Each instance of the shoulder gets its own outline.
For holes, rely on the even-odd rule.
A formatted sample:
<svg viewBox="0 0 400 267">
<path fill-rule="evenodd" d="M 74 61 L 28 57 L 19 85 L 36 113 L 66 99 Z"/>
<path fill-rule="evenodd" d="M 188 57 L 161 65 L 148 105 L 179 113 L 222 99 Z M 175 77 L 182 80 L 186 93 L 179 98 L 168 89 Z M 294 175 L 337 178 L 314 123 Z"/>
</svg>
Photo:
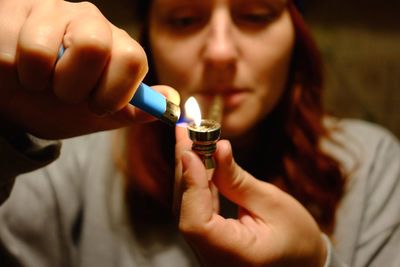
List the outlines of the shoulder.
<svg viewBox="0 0 400 267">
<path fill-rule="evenodd" d="M 361 261 L 374 255 L 377 259 L 382 258 L 386 252 L 394 252 L 388 241 L 398 232 L 400 221 L 400 212 L 399 208 L 400 198 L 400 145 L 398 139 L 389 131 L 383 127 L 373 123 L 354 119 L 328 121 L 329 128 L 332 133 L 332 140 L 327 142 L 328 152 L 336 158 L 346 170 L 347 188 L 338 211 L 335 235 L 338 241 L 336 250 L 346 259 L 357 258 Z"/>
<path fill-rule="evenodd" d="M 353 140 L 362 143 L 372 145 L 377 145 L 383 142 L 399 143 L 396 137 L 387 129 L 378 124 L 358 119 L 344 119 L 326 118 L 326 124 L 329 130 L 337 133 L 334 134 L 340 134 L 349 141 Z"/>
<path fill-rule="evenodd" d="M 336 136 L 342 136 L 340 140 L 343 147 L 347 149 L 347 153 L 353 153 L 352 155 L 356 161 L 356 167 L 353 174 L 368 178 L 369 192 L 375 191 L 391 181 L 391 183 L 398 183 L 400 180 L 400 144 L 395 135 L 385 128 L 374 123 L 353 119 L 346 119 L 339 122 Z"/>
<path fill-rule="evenodd" d="M 363 210 L 363 223 L 364 227 L 372 227 L 368 238 L 377 232 L 388 228 L 393 225 L 397 225 L 400 221 L 400 213 L 398 207 L 400 200 L 400 144 L 397 138 L 389 131 L 383 127 L 376 124 L 359 120 L 349 119 L 337 121 L 336 132 L 334 136 L 338 141 L 341 148 L 341 152 L 335 154 L 341 163 L 347 167 L 346 177 L 348 178 L 346 195 L 345 199 L 352 199 L 353 207 Z M 377 228 L 372 228 L 373 224 Z M 351 165 L 347 164 L 352 161 Z"/>
<path fill-rule="evenodd" d="M 381 164 L 389 165 L 393 162 L 400 166 L 400 143 L 396 136 L 391 132 L 380 125 L 362 120 L 356 119 L 344 119 L 326 118 L 325 123 L 331 135 L 331 139 L 323 140 L 323 145 L 328 151 L 328 153 L 333 155 L 344 167 L 348 171 L 355 168 L 355 164 L 360 168 L 367 168 Z"/>
<path fill-rule="evenodd" d="M 352 119 L 346 119 L 344 120 L 338 120 L 331 125 L 332 133 L 332 140 L 326 142 L 328 147 L 327 151 L 336 158 L 343 168 L 347 181 L 346 198 L 351 198 L 358 203 L 363 202 L 368 208 L 364 213 L 365 219 L 368 218 L 374 219 L 377 214 L 383 210 L 394 209 L 398 210 L 398 203 L 400 203 L 400 144 L 398 139 L 389 131 L 383 127 L 376 124 L 364 121 Z M 400 216 L 399 212 L 392 213 L 396 221 L 400 220 Z"/>
</svg>

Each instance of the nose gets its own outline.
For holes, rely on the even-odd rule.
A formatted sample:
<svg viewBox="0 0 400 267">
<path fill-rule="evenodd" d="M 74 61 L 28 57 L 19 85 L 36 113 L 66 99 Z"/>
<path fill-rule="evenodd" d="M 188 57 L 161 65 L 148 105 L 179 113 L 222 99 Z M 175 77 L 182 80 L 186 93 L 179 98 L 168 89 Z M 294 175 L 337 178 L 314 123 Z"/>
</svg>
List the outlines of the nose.
<svg viewBox="0 0 400 267">
<path fill-rule="evenodd" d="M 210 19 L 209 24 L 208 31 L 205 40 L 203 50 L 203 56 L 207 66 L 214 67 L 225 68 L 234 64 L 238 56 L 238 45 L 235 38 L 234 33 L 234 25 L 232 20 L 230 16 L 229 10 L 225 9 L 216 9 L 213 13 Z"/>
</svg>

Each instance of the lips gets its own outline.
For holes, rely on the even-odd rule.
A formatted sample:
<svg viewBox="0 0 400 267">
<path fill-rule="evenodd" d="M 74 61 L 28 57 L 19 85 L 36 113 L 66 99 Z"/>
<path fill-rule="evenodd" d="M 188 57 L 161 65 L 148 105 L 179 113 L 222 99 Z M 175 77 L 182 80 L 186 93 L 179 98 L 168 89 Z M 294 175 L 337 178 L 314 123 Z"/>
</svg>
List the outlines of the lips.
<svg viewBox="0 0 400 267">
<path fill-rule="evenodd" d="M 246 97 L 249 93 L 249 91 L 245 90 L 236 90 L 234 91 L 228 91 L 223 94 L 222 93 L 223 104 L 224 102 L 224 107 L 229 110 L 232 109 L 236 108 L 238 106 L 242 103 L 243 103 Z"/>
<path fill-rule="evenodd" d="M 196 94 L 196 96 L 202 104 L 209 105 L 210 105 L 216 96 L 218 95 L 222 97 L 223 104 L 224 106 L 224 110 L 231 110 L 239 106 L 246 98 L 250 93 L 251 92 L 249 89 L 229 88 L 223 88 L 225 89 L 213 90 L 208 90 L 204 92 L 200 92 Z"/>
</svg>

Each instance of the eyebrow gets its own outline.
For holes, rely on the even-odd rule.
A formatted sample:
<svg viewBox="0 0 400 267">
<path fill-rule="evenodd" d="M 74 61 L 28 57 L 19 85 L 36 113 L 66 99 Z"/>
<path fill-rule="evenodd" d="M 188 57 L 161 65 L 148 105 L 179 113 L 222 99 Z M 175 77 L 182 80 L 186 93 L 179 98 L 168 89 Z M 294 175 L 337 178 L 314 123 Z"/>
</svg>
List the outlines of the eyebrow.
<svg viewBox="0 0 400 267">
<path fill-rule="evenodd" d="M 230 3 L 238 5 L 236 4 L 262 4 L 267 5 L 278 10 L 283 8 L 284 7 L 285 7 L 288 2 L 288 0 L 230 0 Z"/>
</svg>

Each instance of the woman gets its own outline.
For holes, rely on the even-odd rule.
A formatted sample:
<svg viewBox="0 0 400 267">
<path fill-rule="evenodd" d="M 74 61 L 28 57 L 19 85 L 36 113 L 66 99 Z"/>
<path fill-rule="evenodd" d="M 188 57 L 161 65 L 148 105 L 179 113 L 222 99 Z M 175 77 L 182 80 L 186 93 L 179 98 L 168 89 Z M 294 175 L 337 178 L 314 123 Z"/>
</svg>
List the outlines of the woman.
<svg viewBox="0 0 400 267">
<path fill-rule="evenodd" d="M 11 196 L 1 207 L 1 240 L 6 252 L 2 254 L 25 265 L 44 266 L 76 265 L 191 266 L 201 264 L 208 266 L 377 266 L 395 264 L 399 217 L 396 198 L 399 187 L 399 146 L 396 140 L 380 128 L 362 122 L 327 119 L 321 106 L 321 69 L 317 52 L 293 3 L 284 1 L 207 1 L 156 0 L 140 2 L 138 9 L 144 23 L 142 43 L 147 53 L 150 69 L 147 82 L 167 84 L 178 89 L 183 100 L 194 94 L 207 109 L 215 95 L 222 96 L 224 107 L 222 122 L 222 134 L 231 141 L 235 158 L 244 171 L 234 162 L 229 141 L 221 140 L 215 153 L 217 165 L 212 178 L 213 184 L 226 199 L 221 199 L 221 212 L 231 217 L 232 202 L 239 207 L 238 219 L 225 219 L 217 215 L 218 201 L 209 184 L 206 171 L 197 157 L 191 152 L 185 129 L 177 127 L 175 156 L 173 130 L 159 123 L 127 127 L 125 143 L 119 138 L 110 143 L 110 133 L 106 132 L 63 141 L 63 149 L 59 159 L 47 167 L 18 177 Z M 142 53 L 132 41 L 105 20 L 94 8 L 62 2 L 33 6 L 15 41 L 19 81 L 14 83 L 29 89 L 44 90 L 61 41 L 71 51 L 56 64 L 50 94 L 18 95 L 3 85 L 2 94 L 13 95 L 23 112 L 15 112 L 15 108 L 2 102 L 2 116 L 10 127 L 5 131 L 1 154 L 16 158 L 16 167 L 2 166 L 6 178 L 42 166 L 55 158 L 55 144 L 37 150 L 20 130 L 49 138 L 68 137 L 127 125 L 132 119 L 139 120 L 136 110 L 125 105 L 145 72 Z M 42 15 L 63 10 L 57 33 L 58 38 L 43 38 L 53 46 L 49 57 L 35 57 L 26 46 L 31 26 L 48 25 L 49 19 Z M 177 232 L 171 212 L 174 164 L 176 156 L 177 198 L 179 205 L 179 226 L 190 246 L 184 242 Z M 25 70 L 33 63 L 51 67 L 42 71 L 32 70 L 37 76 Z M 79 46 L 91 30 L 101 43 L 91 42 Z M 122 110 L 110 116 L 95 117 L 87 106 L 98 113 Z M 38 106 L 54 113 L 36 115 Z M 175 98 L 174 92 L 162 86 L 164 92 Z M 17 131 L 27 143 L 14 138 Z M 331 237 L 336 248 L 332 249 L 327 237 Z M 84 69 L 86 77 L 74 69 Z M 64 124 L 53 123 L 61 118 Z M 44 63 L 38 59 L 50 59 Z"/>
<path fill-rule="evenodd" d="M 307 266 L 307 256 L 317 266 L 322 266 L 318 253 L 324 253 L 322 244 L 318 242 L 319 232 L 312 225 L 316 222 L 323 233 L 335 240 L 340 257 L 331 256 L 333 261 L 342 261 L 352 266 L 365 266 L 368 262 L 379 265 L 380 255 L 368 255 L 360 243 L 365 238 L 354 234 L 361 229 L 366 233 L 374 230 L 376 235 L 367 246 L 378 248 L 389 244 L 388 238 L 398 230 L 399 214 L 384 215 L 375 230 L 367 229 L 365 213 L 372 215 L 376 207 L 364 198 L 371 194 L 362 188 L 375 179 L 383 179 L 369 170 L 367 162 L 381 153 L 378 145 L 365 157 L 364 137 L 359 136 L 359 131 L 376 136 L 377 127 L 356 121 L 338 120 L 328 116 L 322 105 L 322 67 L 317 49 L 293 1 L 192 1 L 161 1 L 139 1 L 138 16 L 142 15 L 142 43 L 149 58 L 150 70 L 146 81 L 151 84 L 167 84 L 178 89 L 183 101 L 193 94 L 203 105 L 203 110 L 208 110 L 216 96 L 223 98 L 222 135 L 231 141 L 236 162 L 253 176 L 277 186 L 281 191 L 248 178 L 250 187 L 229 189 L 229 177 L 238 171 L 230 165 L 230 149 L 228 144 L 221 142 L 217 155 L 220 165 L 212 178 L 221 193 L 239 207 L 239 212 L 222 198 L 221 211 L 226 217 L 239 217 L 238 221 L 223 220 L 210 208 L 217 205 L 211 194 L 194 193 L 190 190 L 205 190 L 200 178 L 201 170 L 190 166 L 196 160 L 185 153 L 186 173 L 185 186 L 190 188 L 183 193 L 183 199 L 188 198 L 181 211 L 181 229 L 205 265 L 241 266 L 269 264 L 273 253 L 297 253 L 297 257 L 283 257 L 288 266 Z M 165 183 L 168 190 L 153 192 L 148 175 L 141 178 L 135 170 L 130 173 L 127 167 L 129 189 L 141 188 L 163 203 L 171 202 L 169 182 L 160 179 L 161 175 L 154 174 L 158 181 L 153 184 Z M 262 231 L 268 229 L 268 222 L 280 216 L 287 218 L 277 223 L 285 233 L 295 229 L 295 234 L 271 236 Z M 390 175 L 394 188 L 398 188 L 399 171 L 397 155 L 391 164 L 386 158 L 376 165 L 392 164 L 396 171 Z M 133 165 L 145 165 L 146 160 L 134 153 L 135 144 L 126 146 Z M 294 197 L 307 209 L 307 213 L 295 207 L 298 203 L 292 203 L 282 191 Z M 281 251 L 269 250 L 268 244 L 275 243 L 285 240 Z M 141 135 L 140 130 L 132 130 L 127 136 L 130 141 Z M 300 249 L 305 238 L 308 244 L 303 246 L 314 252 L 309 254 Z M 182 152 L 182 145 L 178 134 L 177 158 Z M 268 197 L 269 193 L 284 204 L 278 205 Z M 260 225 L 260 220 L 265 223 L 266 229 L 260 229 L 250 223 Z M 363 211 L 349 213 L 349 209 L 359 210 L 361 206 L 365 207 Z M 145 173 L 157 172 L 152 165 Z M 237 247 L 237 240 L 246 245 Z M 277 211 L 275 218 L 267 216 Z M 287 220 L 293 220 L 293 225 L 287 224 Z M 392 225 L 387 233 L 387 223 Z M 264 241 L 262 247 L 255 244 Z M 373 199 L 380 198 L 377 192 Z M 295 243 L 298 249 L 290 248 Z M 217 246 L 218 253 L 212 251 Z M 249 195 L 240 192 L 247 190 Z M 395 146 L 398 154 L 398 142 Z"/>
</svg>

